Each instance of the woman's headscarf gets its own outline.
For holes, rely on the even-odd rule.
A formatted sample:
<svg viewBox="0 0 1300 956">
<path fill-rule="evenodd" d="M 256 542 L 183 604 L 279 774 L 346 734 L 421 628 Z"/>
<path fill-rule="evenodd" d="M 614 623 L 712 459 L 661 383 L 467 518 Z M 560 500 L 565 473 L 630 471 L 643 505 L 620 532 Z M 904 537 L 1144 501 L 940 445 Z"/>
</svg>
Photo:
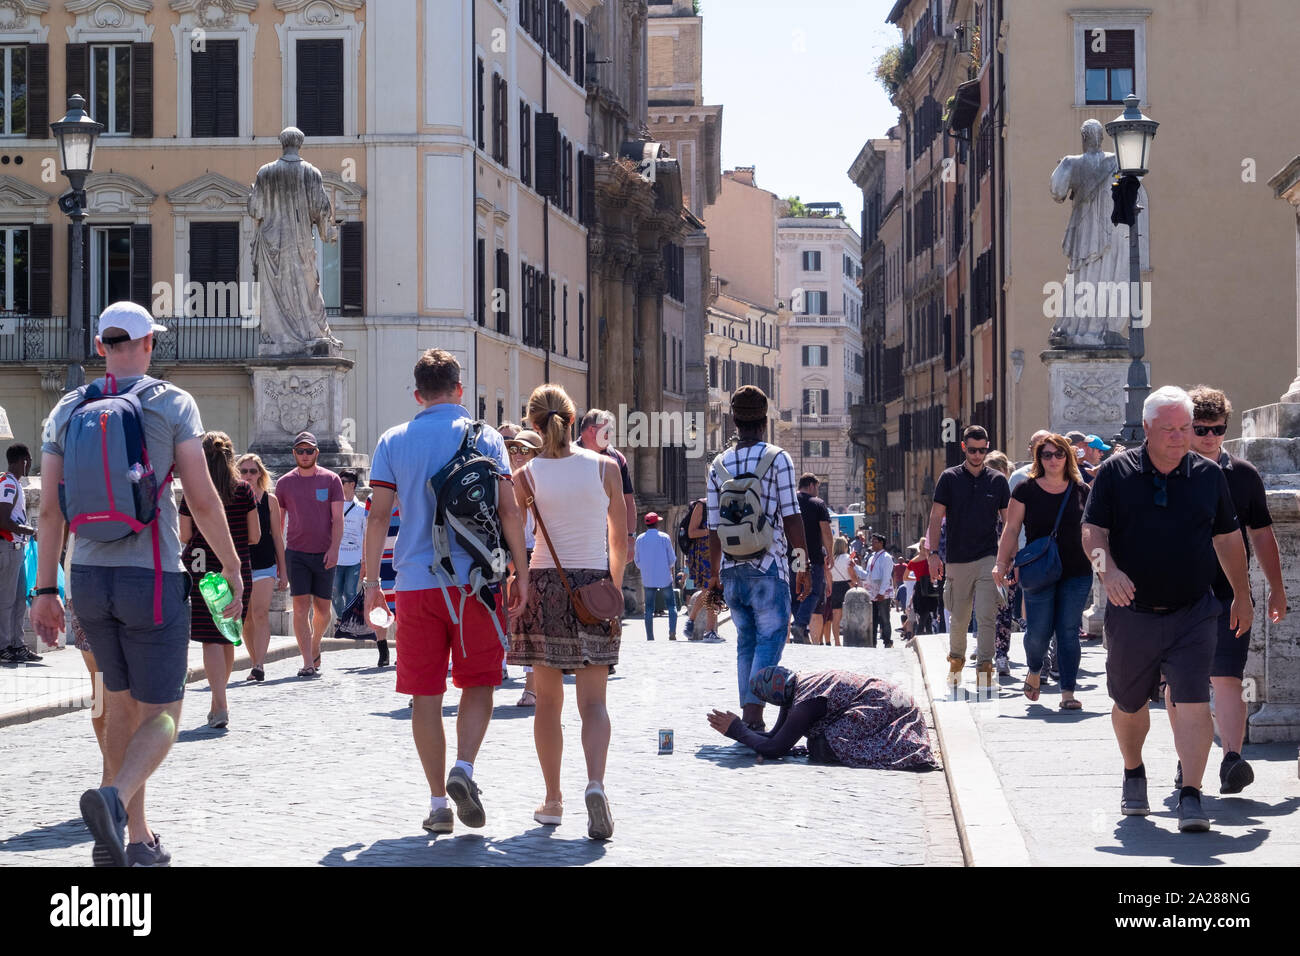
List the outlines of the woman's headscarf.
<svg viewBox="0 0 1300 956">
<path fill-rule="evenodd" d="M 750 681 L 750 691 L 765 702 L 780 705 L 787 705 L 793 703 L 795 674 L 787 668 L 776 666 L 762 668 Z"/>
</svg>

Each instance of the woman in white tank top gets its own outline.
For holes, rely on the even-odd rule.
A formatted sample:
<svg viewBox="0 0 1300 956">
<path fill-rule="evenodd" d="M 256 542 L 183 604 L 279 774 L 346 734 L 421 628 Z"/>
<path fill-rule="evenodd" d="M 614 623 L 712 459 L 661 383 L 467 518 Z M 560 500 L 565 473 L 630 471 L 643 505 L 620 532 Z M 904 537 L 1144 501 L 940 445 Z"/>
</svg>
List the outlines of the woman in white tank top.
<svg viewBox="0 0 1300 956">
<path fill-rule="evenodd" d="M 537 387 L 529 400 L 527 425 L 543 436 L 543 450 L 516 474 L 515 491 L 521 508 L 529 508 L 530 483 L 538 526 L 529 572 L 528 602 L 512 627 L 508 664 L 532 666 L 536 701 L 534 736 L 546 788 L 545 798 L 533 816 L 540 824 L 559 825 L 563 810 L 560 776 L 563 742 L 561 723 L 565 672 L 575 674 L 577 701 L 583 724 L 583 742 L 589 780 L 585 794 L 590 838 L 609 839 L 614 829 L 603 781 L 610 736 L 605 690 L 610 666 L 617 664 L 621 633 L 618 623 L 587 625 L 579 621 L 555 563 L 557 558 L 573 590 L 607 577 L 621 590 L 627 557 L 626 511 L 619 468 L 612 458 L 570 444 L 570 432 L 577 413 L 572 401 L 558 384 Z"/>
</svg>

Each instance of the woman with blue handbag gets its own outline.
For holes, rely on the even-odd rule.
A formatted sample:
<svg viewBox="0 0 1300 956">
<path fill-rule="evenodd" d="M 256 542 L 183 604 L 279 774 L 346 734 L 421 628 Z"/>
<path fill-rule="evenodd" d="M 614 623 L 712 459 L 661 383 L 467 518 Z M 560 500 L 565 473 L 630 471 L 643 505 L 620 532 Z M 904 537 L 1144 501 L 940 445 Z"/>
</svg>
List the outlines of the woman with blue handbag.
<svg viewBox="0 0 1300 956">
<path fill-rule="evenodd" d="M 1079 710 L 1082 706 L 1074 694 L 1081 653 L 1079 638 L 1080 621 L 1091 594 L 1092 567 L 1082 545 L 1081 520 L 1089 489 L 1081 477 L 1071 443 L 1063 435 L 1051 434 L 1038 443 L 1028 479 L 1013 491 L 993 573 L 995 582 L 1003 587 L 1017 580 L 1024 595 L 1027 623 L 1024 639 L 1028 671 L 1023 694 L 1033 702 L 1039 698 L 1043 659 L 1054 632 L 1057 640 L 1061 691 L 1060 710 Z M 1026 547 L 1015 553 L 1022 524 L 1026 533 Z"/>
</svg>

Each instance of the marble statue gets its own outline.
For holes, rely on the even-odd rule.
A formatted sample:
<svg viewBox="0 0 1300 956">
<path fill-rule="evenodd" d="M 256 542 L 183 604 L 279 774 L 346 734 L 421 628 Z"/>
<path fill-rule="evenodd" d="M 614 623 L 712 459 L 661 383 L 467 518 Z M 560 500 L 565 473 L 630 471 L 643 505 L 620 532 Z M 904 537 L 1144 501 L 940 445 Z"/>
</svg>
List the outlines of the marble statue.
<svg viewBox="0 0 1300 956">
<path fill-rule="evenodd" d="M 248 202 L 249 214 L 259 223 L 252 248 L 255 275 L 259 288 L 262 355 L 328 355 L 343 345 L 330 334 L 319 280 L 313 226 L 324 242 L 335 242 L 337 237 L 332 208 L 319 170 L 298 155 L 305 137 L 299 129 L 288 126 L 279 136 L 284 152 L 280 159 L 259 168 Z"/>
<path fill-rule="evenodd" d="M 1115 154 L 1101 150 L 1105 130 L 1097 119 L 1088 119 L 1081 127 L 1083 154 L 1064 156 L 1051 176 L 1050 189 L 1055 202 L 1074 201 L 1062 247 L 1068 262 L 1065 292 L 1067 302 L 1050 334 L 1049 343 L 1056 348 L 1126 347 L 1130 316 L 1125 309 L 1104 308 L 1103 303 L 1114 300 L 1105 294 L 1116 283 L 1129 284 L 1129 230 L 1127 225 L 1110 223 L 1113 206 L 1111 188 L 1118 170 Z M 1085 289 L 1088 308 L 1073 308 L 1076 296 L 1083 302 Z"/>
</svg>

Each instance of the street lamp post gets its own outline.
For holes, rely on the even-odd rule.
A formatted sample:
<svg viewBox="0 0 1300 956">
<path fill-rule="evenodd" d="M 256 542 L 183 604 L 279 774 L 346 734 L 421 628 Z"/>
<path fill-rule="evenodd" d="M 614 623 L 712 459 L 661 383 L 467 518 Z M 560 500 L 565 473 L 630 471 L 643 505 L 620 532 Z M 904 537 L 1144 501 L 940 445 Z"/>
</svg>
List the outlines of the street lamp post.
<svg viewBox="0 0 1300 956">
<path fill-rule="evenodd" d="M 86 178 L 92 170 L 95 142 L 105 128 L 85 113 L 86 103 L 82 96 L 73 94 L 67 101 L 67 114 L 60 120 L 49 125 L 59 145 L 61 172 L 68 177 L 71 189 L 59 198 L 59 207 L 72 221 L 70 257 L 70 286 L 68 332 L 69 340 L 69 361 L 65 386 L 65 392 L 80 387 L 85 381 L 83 363 L 86 357 L 86 338 L 83 323 L 83 279 L 85 264 L 83 258 L 83 236 L 86 200 L 84 186 Z"/>
<path fill-rule="evenodd" d="M 1147 322 L 1138 320 L 1151 305 L 1142 301 L 1138 217 L 1142 207 L 1138 202 L 1139 181 L 1148 171 L 1150 146 L 1159 124 L 1140 112 L 1138 96 L 1131 92 L 1125 99 L 1125 112 L 1104 127 L 1115 142 L 1119 178 L 1114 188 L 1115 214 L 1112 221 L 1126 223 L 1129 227 L 1129 313 L 1129 348 L 1131 359 L 1126 388 L 1125 424 L 1115 439 L 1128 448 L 1143 443 L 1142 408 L 1151 387 L 1144 360 L 1144 329 Z"/>
</svg>

